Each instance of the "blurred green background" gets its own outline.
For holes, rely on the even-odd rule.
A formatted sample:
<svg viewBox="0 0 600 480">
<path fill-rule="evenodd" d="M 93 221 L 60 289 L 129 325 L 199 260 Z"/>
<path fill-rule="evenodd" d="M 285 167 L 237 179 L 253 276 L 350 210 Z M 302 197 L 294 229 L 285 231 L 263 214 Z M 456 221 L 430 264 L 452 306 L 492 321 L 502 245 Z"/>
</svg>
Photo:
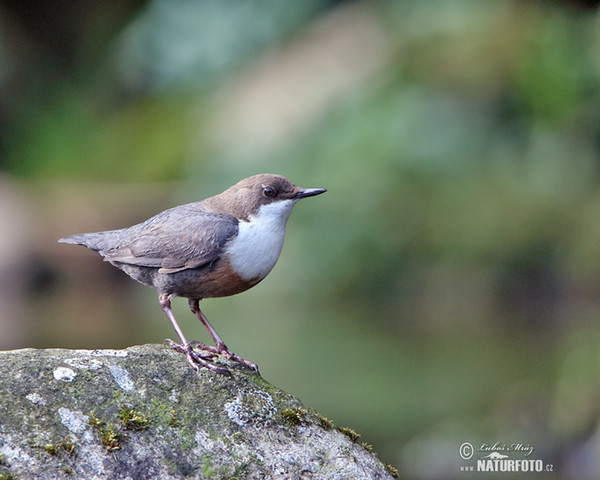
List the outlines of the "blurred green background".
<svg viewBox="0 0 600 480">
<path fill-rule="evenodd" d="M 174 337 L 153 290 L 137 284 L 87 250 L 55 243 L 63 235 L 128 226 L 174 205 L 216 194 L 245 176 L 265 172 L 280 173 L 303 187 L 327 187 L 328 194 L 299 204 L 290 219 L 284 251 L 273 273 L 256 288 L 235 297 L 203 301 L 201 307 L 234 352 L 260 364 L 262 376 L 341 425 L 357 429 L 383 460 L 398 467 L 402 478 L 439 479 L 477 478 L 477 474 L 461 472 L 460 444 L 522 443 L 536 447 L 531 457 L 553 465 L 556 472 L 543 478 L 599 479 L 600 473 L 600 18 L 594 2 L 478 1 L 394 1 L 162 0 L 21 2 L 16 0 L 0 3 L 0 347 L 120 348 Z M 182 299 L 174 301 L 176 315 L 188 337 L 207 340 L 205 333 Z"/>
</svg>

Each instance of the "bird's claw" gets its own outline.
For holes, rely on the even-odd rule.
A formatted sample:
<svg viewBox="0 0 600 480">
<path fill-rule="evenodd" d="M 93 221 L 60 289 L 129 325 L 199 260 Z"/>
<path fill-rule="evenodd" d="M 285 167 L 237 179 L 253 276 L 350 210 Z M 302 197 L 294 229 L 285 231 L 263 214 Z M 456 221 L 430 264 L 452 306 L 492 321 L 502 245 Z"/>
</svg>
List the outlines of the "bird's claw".
<svg viewBox="0 0 600 480">
<path fill-rule="evenodd" d="M 222 355 L 227 359 L 235 362 L 259 374 L 258 366 L 254 363 L 246 360 L 230 351 L 224 344 L 219 345 L 216 347 L 211 346 L 198 341 L 190 341 L 186 346 L 167 339 L 166 342 L 171 348 L 186 355 L 189 361 L 196 370 L 199 365 L 221 373 L 231 373 L 225 368 L 216 366 L 212 361 L 217 355 Z"/>
<path fill-rule="evenodd" d="M 227 350 L 223 352 L 220 352 L 225 355 L 228 359 L 232 360 L 249 369 L 255 371 L 253 372 L 259 373 L 258 366 L 258 365 L 252 362 L 246 360 L 236 355 L 232 352 L 228 350 Z"/>
<path fill-rule="evenodd" d="M 167 339 L 166 342 L 169 346 L 171 348 L 180 353 L 185 354 L 190 365 L 199 373 L 202 366 L 217 373 L 231 376 L 231 372 L 227 368 L 219 367 L 209 360 L 217 356 L 216 353 L 211 352 L 204 354 L 194 351 L 193 347 L 191 343 L 184 345 L 175 342 L 171 340 Z"/>
<path fill-rule="evenodd" d="M 243 366 L 244 367 L 254 371 L 254 372 L 259 373 L 258 367 L 254 362 L 250 362 L 239 356 L 233 353 L 224 343 L 219 342 L 216 347 L 212 347 L 208 346 L 210 351 L 214 351 L 224 356 L 229 360 L 231 360 Z"/>
</svg>

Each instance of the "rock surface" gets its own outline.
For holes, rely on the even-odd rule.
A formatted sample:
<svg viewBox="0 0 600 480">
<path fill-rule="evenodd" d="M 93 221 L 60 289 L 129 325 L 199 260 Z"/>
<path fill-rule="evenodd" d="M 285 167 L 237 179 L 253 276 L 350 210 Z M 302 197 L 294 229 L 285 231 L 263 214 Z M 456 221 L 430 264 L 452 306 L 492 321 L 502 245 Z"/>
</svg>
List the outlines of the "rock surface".
<svg viewBox="0 0 600 480">
<path fill-rule="evenodd" d="M 295 398 L 271 385 L 258 375 L 242 369 L 233 369 L 230 377 L 207 371 L 196 374 L 182 356 L 162 345 L 144 345 L 121 350 L 100 350 L 28 349 L 0 352 L 0 479 L 255 479 L 392 479 L 388 469 L 371 453 L 357 442 L 352 430 L 336 428 L 327 420 L 305 407 Z"/>
</svg>

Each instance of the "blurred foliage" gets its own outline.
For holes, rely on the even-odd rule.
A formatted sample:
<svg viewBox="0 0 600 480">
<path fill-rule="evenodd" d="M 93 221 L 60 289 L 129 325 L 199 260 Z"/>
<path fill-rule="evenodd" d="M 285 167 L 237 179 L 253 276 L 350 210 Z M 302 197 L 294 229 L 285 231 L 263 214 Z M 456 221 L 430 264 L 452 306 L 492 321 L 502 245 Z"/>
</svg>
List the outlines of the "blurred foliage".
<svg viewBox="0 0 600 480">
<path fill-rule="evenodd" d="M 594 8 L 572 8 L 576 2 L 458 1 L 311 2 L 178 0 L 154 0 L 121 16 L 83 43 L 95 56 L 76 55 L 66 73 L 50 61 L 33 69 L 28 63 L 48 47 L 27 37 L 27 21 L 1 35 L 0 52 L 7 60 L 0 79 L 2 118 L 0 167 L 23 180 L 92 181 L 126 185 L 130 182 L 174 182 L 174 201 L 191 201 L 212 194 L 248 175 L 264 171 L 281 172 L 300 185 L 329 188 L 327 195 L 296 207 L 280 263 L 263 285 L 246 295 L 204 304 L 208 315 L 231 347 L 260 364 L 268 379 L 298 395 L 339 424 L 349 424 L 409 478 L 460 478 L 457 448 L 463 442 L 524 442 L 536 446 L 534 457 L 561 468 L 555 478 L 598 478 L 600 454 L 598 395 L 600 388 L 600 256 L 598 252 L 600 225 L 600 18 Z M 69 314 L 54 306 L 55 329 L 47 318 L 37 339 L 61 343 L 57 330 L 70 331 Z M 145 337 L 134 327 L 124 327 L 117 342 L 156 341 L 160 336 L 141 319 Z M 141 294 L 138 317 L 160 318 L 150 290 Z M 14 47 L 26 38 L 25 56 Z M 12 18 L 11 8 L 3 9 L 0 19 Z M 102 49 L 88 46 L 100 37 Z M 180 305 L 178 319 L 188 315 Z M 247 318 L 240 324 L 227 318 Z"/>
</svg>

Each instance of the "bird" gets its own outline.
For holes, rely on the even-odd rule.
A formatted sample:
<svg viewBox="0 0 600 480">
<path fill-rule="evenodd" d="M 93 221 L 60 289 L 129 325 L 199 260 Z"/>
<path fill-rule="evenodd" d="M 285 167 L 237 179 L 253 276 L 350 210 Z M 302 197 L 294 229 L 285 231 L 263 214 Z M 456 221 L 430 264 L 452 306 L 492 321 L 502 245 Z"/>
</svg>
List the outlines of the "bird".
<svg viewBox="0 0 600 480">
<path fill-rule="evenodd" d="M 258 373 L 258 366 L 233 353 L 219 336 L 199 307 L 200 299 L 230 296 L 247 290 L 262 281 L 276 264 L 282 250 L 287 221 L 295 204 L 301 199 L 319 195 L 327 191 L 323 188 L 300 188 L 283 176 L 274 174 L 258 174 L 242 180 L 221 193 L 199 201 L 170 208 L 140 223 L 127 228 L 90 233 L 76 234 L 58 239 L 59 243 L 81 245 L 99 253 L 108 262 L 139 282 L 156 288 L 160 306 L 179 338 L 180 343 L 168 340 L 169 347 L 186 355 L 188 363 L 198 372 L 206 369 L 223 374 L 231 374 L 228 368 L 216 364 L 219 355 Z M 171 308 L 171 300 L 176 297 L 187 298 L 191 312 L 196 315 L 208 331 L 215 345 L 187 340 L 176 320 Z"/>
</svg>

